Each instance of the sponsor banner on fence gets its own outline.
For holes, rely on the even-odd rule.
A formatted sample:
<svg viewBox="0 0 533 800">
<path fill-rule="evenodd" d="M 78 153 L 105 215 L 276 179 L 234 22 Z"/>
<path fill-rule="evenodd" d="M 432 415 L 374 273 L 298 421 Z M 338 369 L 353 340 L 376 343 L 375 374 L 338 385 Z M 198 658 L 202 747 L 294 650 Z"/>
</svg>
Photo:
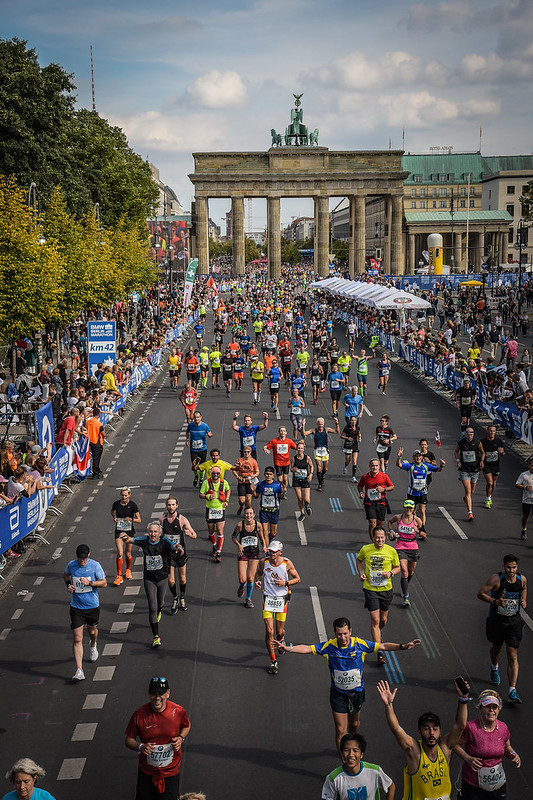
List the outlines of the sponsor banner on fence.
<svg viewBox="0 0 533 800">
<path fill-rule="evenodd" d="M 101 321 L 88 321 L 88 370 L 90 375 L 94 375 L 98 367 L 98 363 L 102 363 L 106 365 L 113 365 L 116 361 L 116 321 L 101 320 Z"/>
<path fill-rule="evenodd" d="M 51 402 L 50 401 L 36 411 L 35 415 L 38 437 L 38 442 L 41 448 L 46 448 L 48 444 L 52 444 L 52 454 L 55 450 L 54 435 L 54 426 L 52 408 Z"/>
</svg>

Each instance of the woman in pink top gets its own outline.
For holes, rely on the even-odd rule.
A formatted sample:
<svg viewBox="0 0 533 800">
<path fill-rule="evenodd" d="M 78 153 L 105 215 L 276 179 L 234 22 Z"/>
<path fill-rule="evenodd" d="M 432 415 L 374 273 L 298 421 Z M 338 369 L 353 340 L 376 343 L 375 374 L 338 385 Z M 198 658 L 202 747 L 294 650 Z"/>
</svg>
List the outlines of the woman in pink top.
<svg viewBox="0 0 533 800">
<path fill-rule="evenodd" d="M 509 730 L 506 724 L 497 719 L 503 703 L 498 693 L 488 688 L 480 694 L 477 705 L 479 717 L 468 722 L 458 745 L 453 749 L 463 761 L 461 799 L 469 800 L 506 800 L 507 796 L 506 777 L 502 762 L 504 756 L 514 762 L 518 768 L 521 764 L 521 759 L 511 746 Z"/>
<path fill-rule="evenodd" d="M 400 562 L 401 586 L 404 607 L 410 606 L 409 589 L 409 583 L 414 573 L 419 558 L 417 536 L 422 528 L 422 520 L 415 515 L 415 502 L 410 499 L 405 499 L 403 513 L 390 517 L 388 521 L 389 538 L 396 541 L 395 545 Z M 394 531 L 392 526 L 396 526 Z"/>
</svg>

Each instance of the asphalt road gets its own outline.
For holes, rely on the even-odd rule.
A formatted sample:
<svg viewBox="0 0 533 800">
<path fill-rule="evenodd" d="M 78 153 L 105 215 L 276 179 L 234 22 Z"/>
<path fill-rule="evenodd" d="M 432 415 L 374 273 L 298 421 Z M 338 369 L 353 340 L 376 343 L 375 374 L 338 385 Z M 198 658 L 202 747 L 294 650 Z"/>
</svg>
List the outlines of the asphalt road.
<svg viewBox="0 0 533 800">
<path fill-rule="evenodd" d="M 124 730 L 132 711 L 147 700 L 147 684 L 152 675 L 168 676 L 173 700 L 185 706 L 193 726 L 184 750 L 181 791 L 204 790 L 209 800 L 319 797 L 324 778 L 337 764 L 329 700 L 329 673 L 323 659 L 284 653 L 277 676 L 268 675 L 259 593 L 254 593 L 255 609 L 248 611 L 236 597 L 237 569 L 231 534 L 236 520 L 236 491 L 228 517 L 222 564 L 210 560 L 203 506 L 192 486 L 189 455 L 184 445 L 184 415 L 162 372 L 115 436 L 103 459 L 104 481 L 87 481 L 76 490 L 63 516 L 55 523 L 50 547 L 41 547 L 0 600 L 0 648 L 2 772 L 20 756 L 31 756 L 48 770 L 43 785 L 57 798 L 134 797 L 136 755 L 124 748 Z M 359 463 L 364 469 L 375 452 L 371 436 L 381 413 L 388 413 L 400 444 L 409 454 L 422 435 L 431 441 L 439 428 L 447 467 L 433 479 L 428 516 L 428 541 L 421 544 L 421 559 L 410 588 L 412 608 L 402 609 L 398 583 L 384 639 L 396 642 L 421 637 L 422 647 L 387 658 L 387 666 L 379 668 L 372 657 L 365 663 L 366 695 L 361 730 L 368 738 L 367 760 L 380 764 L 395 780 L 401 797 L 403 757 L 387 726 L 375 685 L 384 676 L 399 688 L 395 707 L 402 725 L 415 735 L 418 715 L 429 709 L 439 713 L 448 731 L 455 713 L 454 675 L 464 674 L 475 693 L 490 686 L 488 645 L 484 633 L 485 607 L 475 593 L 489 575 L 500 568 L 504 553 L 515 552 L 525 575 L 532 575 L 530 543 L 520 541 L 520 493 L 513 486 L 523 466 L 513 454 L 507 455 L 492 509 L 484 509 L 482 480 L 475 501 L 475 521 L 468 524 L 452 456 L 460 425 L 457 411 L 397 366 L 392 372 L 387 397 L 380 396 L 371 380 Z M 85 663 L 86 681 L 74 685 L 67 595 L 61 576 L 78 543 L 87 541 L 112 582 L 115 573 L 113 528 L 109 510 L 123 484 L 132 486 L 132 496 L 141 509 L 143 531 L 150 518 L 161 515 L 165 496 L 178 494 L 181 508 L 198 532 L 198 539 L 189 543 L 187 610 L 170 617 L 168 601 L 160 627 L 164 647 L 153 652 L 140 566 L 135 567 L 133 580 L 101 591 L 100 658 L 95 664 Z M 350 478 L 341 474 L 343 459 L 340 440 L 333 436 L 330 469 L 323 494 L 312 491 L 313 515 L 297 526 L 292 491 L 282 505 L 279 535 L 302 577 L 289 606 L 286 641 L 313 643 L 332 633 L 331 622 L 336 616 L 348 615 L 358 636 L 370 637 L 370 626 L 359 583 L 353 573 L 353 558 L 368 539 L 366 520 Z M 528 706 L 531 702 L 532 624 L 529 618 L 520 652 L 521 674 L 517 685 L 524 704 L 504 707 L 500 717 L 510 726 L 513 746 L 524 758 L 521 771 L 507 764 L 509 798 L 533 797 L 533 764 L 528 752 Z M 250 383 L 228 401 L 223 390 L 204 390 L 199 405 L 225 460 L 232 461 L 238 456 L 238 437 L 230 428 L 234 410 L 249 411 L 257 422 L 270 403 L 265 391 L 260 406 L 253 406 Z M 397 488 L 389 497 L 393 512 L 400 511 L 408 479 L 391 461 L 390 475 Z M 306 420 L 309 428 L 318 414 L 330 415 L 327 391 Z M 279 422 L 273 417 L 268 430 L 259 434 L 260 445 L 275 435 Z M 280 400 L 282 421 L 288 423 L 285 393 Z M 508 694 L 503 664 L 501 694 Z M 259 452 L 261 470 L 271 459 Z M 452 774 L 456 777 L 460 768 L 454 756 Z"/>
</svg>

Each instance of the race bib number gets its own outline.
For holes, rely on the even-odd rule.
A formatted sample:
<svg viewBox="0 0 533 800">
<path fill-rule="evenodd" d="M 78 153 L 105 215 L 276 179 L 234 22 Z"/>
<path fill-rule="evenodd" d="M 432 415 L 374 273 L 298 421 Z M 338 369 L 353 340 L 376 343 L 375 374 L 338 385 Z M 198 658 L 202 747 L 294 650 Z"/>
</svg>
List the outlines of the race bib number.
<svg viewBox="0 0 533 800">
<path fill-rule="evenodd" d="M 223 518 L 224 510 L 223 508 L 209 508 L 208 511 L 208 517 L 209 521 L 219 520 Z"/>
<path fill-rule="evenodd" d="M 361 670 L 356 669 L 346 671 L 338 670 L 334 670 L 333 675 L 334 686 L 342 691 L 349 691 L 357 689 L 361 686 Z"/>
<path fill-rule="evenodd" d="M 339 381 L 333 380 L 332 379 L 330 386 L 332 390 L 336 390 L 340 388 L 340 384 Z"/>
<path fill-rule="evenodd" d="M 389 579 L 384 576 L 383 572 L 370 570 L 369 573 L 369 581 L 372 586 L 378 587 L 383 586 L 387 584 Z"/>
<path fill-rule="evenodd" d="M 297 469 L 294 474 L 297 479 L 306 480 L 308 476 L 308 473 L 306 469 Z"/>
<path fill-rule="evenodd" d="M 261 507 L 265 509 L 272 509 L 276 507 L 275 495 L 264 495 L 261 501 Z"/>
<path fill-rule="evenodd" d="M 476 453 L 473 451 L 463 451 L 462 456 L 462 461 L 465 463 L 475 463 L 476 459 Z"/>
<path fill-rule="evenodd" d="M 193 450 L 200 451 L 204 449 L 204 443 L 202 439 L 193 439 L 191 445 L 191 449 Z"/>
<path fill-rule="evenodd" d="M 119 518 L 118 520 L 117 518 L 116 528 L 117 530 L 122 532 L 122 531 L 126 532 L 132 530 L 132 522 L 128 520 Z"/>
<path fill-rule="evenodd" d="M 328 455 L 328 451 L 326 447 L 317 447 L 314 452 L 315 456 L 322 457 L 324 457 Z"/>
<path fill-rule="evenodd" d="M 382 453 L 386 452 L 388 448 L 388 446 L 380 443 L 378 443 L 376 447 L 377 452 Z"/>
<path fill-rule="evenodd" d="M 266 595 L 264 597 L 264 610 L 269 612 L 276 613 L 283 612 L 285 605 L 285 596 L 278 597 L 274 597 Z"/>
<path fill-rule="evenodd" d="M 246 547 L 257 547 L 258 545 L 258 536 L 249 535 L 241 538 L 241 544 L 243 548 Z"/>
<path fill-rule="evenodd" d="M 320 376 L 318 375 L 312 375 L 312 381 L 313 383 L 318 384 L 320 381 Z"/>
<path fill-rule="evenodd" d="M 461 397 L 461 404 L 467 406 L 471 405 L 472 401 L 473 400 L 469 397 Z"/>
<path fill-rule="evenodd" d="M 447 793 L 445 793 L 445 794 L 438 797 L 432 798 L 424 798 L 424 800 L 450 800 L 449 794 Z"/>
<path fill-rule="evenodd" d="M 377 489 L 373 488 L 369 488 L 368 491 L 367 495 L 369 500 L 372 501 L 379 501 L 381 498 L 381 492 Z"/>
<path fill-rule="evenodd" d="M 296 416 L 301 415 L 302 410 L 300 406 L 292 406 L 291 409 L 291 414 Z"/>
<path fill-rule="evenodd" d="M 270 385 L 272 389 L 278 389 L 280 385 L 278 381 L 274 382 L 270 382 L 272 383 Z"/>
<path fill-rule="evenodd" d="M 72 581 L 74 588 L 75 593 L 77 594 L 81 593 L 85 593 L 93 591 L 93 588 L 89 585 L 85 585 L 81 583 L 81 579 L 77 577 L 73 577 Z"/>
<path fill-rule="evenodd" d="M 348 454 L 350 454 L 349 455 L 353 453 L 353 443 L 352 445 L 348 445 L 347 443 L 343 449 L 343 453 Z"/>
<path fill-rule="evenodd" d="M 412 483 L 413 487 L 414 490 L 419 491 L 423 491 L 426 487 L 426 479 L 424 478 L 414 478 Z"/>
<path fill-rule="evenodd" d="M 533 504 L 533 489 L 528 489 L 530 490 L 525 490 L 523 494 L 523 502 L 525 503 L 529 503 Z"/>
<path fill-rule="evenodd" d="M 387 368 L 381 368 L 381 375 L 384 376 L 388 376 L 389 374 L 389 369 Z"/>
<path fill-rule="evenodd" d="M 248 446 L 253 447 L 254 443 L 255 445 L 255 440 L 253 436 L 243 436 L 243 446 Z"/>
<path fill-rule="evenodd" d="M 167 743 L 160 745 L 155 745 L 151 753 L 147 757 L 147 763 L 155 767 L 162 768 L 170 765 L 174 756 L 174 751 L 171 743 Z"/>
<path fill-rule="evenodd" d="M 505 605 L 497 607 L 497 614 L 500 615 L 509 617 L 517 615 L 519 612 L 519 602 L 518 598 L 507 598 Z"/>
<path fill-rule="evenodd" d="M 496 451 L 492 451 L 490 452 L 486 452 L 485 456 L 485 460 L 488 462 L 494 462 L 498 461 L 499 457 L 499 453 Z"/>
<path fill-rule="evenodd" d="M 277 445 L 276 449 L 278 454 L 280 455 L 284 455 L 288 453 L 289 449 L 289 448 L 288 444 L 287 444 L 282 443 Z"/>
<path fill-rule="evenodd" d="M 145 566 L 147 571 L 154 571 L 159 570 L 163 568 L 163 559 L 161 555 L 145 555 Z"/>
<path fill-rule="evenodd" d="M 483 790 L 487 792 L 492 792 L 497 790 L 506 782 L 506 778 L 502 762 L 499 763 L 491 767 L 482 767 L 478 772 L 478 786 Z"/>
</svg>

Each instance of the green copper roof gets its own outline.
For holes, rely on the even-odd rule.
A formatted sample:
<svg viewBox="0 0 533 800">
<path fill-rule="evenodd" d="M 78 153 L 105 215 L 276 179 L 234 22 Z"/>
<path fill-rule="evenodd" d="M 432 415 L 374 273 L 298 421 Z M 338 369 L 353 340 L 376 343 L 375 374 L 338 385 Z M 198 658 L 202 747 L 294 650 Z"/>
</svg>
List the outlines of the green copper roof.
<svg viewBox="0 0 533 800">
<path fill-rule="evenodd" d="M 447 184 L 465 184 L 467 180 L 466 174 L 470 173 L 472 184 L 480 183 L 482 179 L 496 172 L 505 171 L 533 171 L 533 155 L 497 156 L 483 156 L 479 153 L 424 154 L 407 154 L 402 157 L 402 168 L 410 173 L 408 177 L 403 183 L 409 185 L 434 183 Z M 415 182 L 415 175 L 420 176 L 419 180 Z M 446 176 L 444 180 L 439 180 L 439 176 Z"/>
<path fill-rule="evenodd" d="M 507 211 L 499 210 L 488 210 L 484 211 L 476 210 L 471 210 L 469 214 L 465 211 L 456 211 L 453 216 L 454 222 L 466 222 L 468 216 L 470 222 L 478 222 L 511 223 L 514 219 Z M 444 222 L 451 223 L 451 216 L 449 211 L 431 212 L 406 211 L 405 216 L 407 223 Z"/>
</svg>

